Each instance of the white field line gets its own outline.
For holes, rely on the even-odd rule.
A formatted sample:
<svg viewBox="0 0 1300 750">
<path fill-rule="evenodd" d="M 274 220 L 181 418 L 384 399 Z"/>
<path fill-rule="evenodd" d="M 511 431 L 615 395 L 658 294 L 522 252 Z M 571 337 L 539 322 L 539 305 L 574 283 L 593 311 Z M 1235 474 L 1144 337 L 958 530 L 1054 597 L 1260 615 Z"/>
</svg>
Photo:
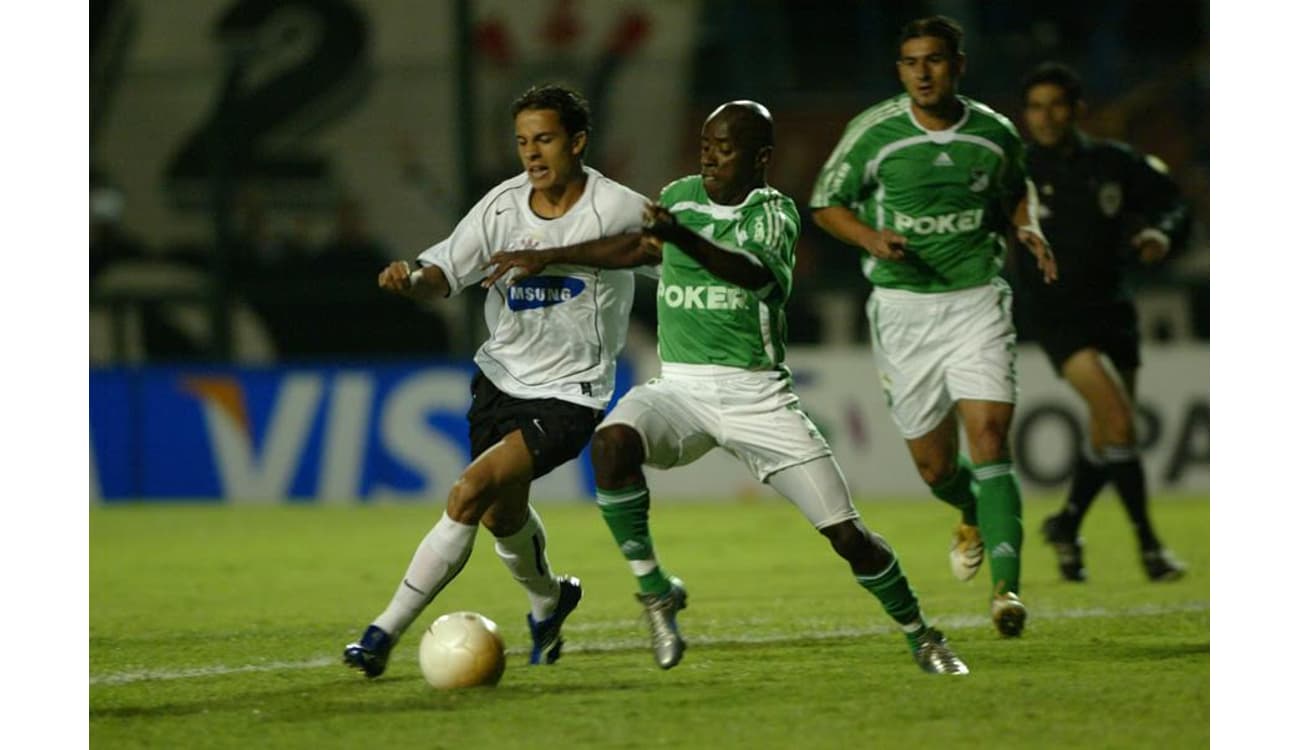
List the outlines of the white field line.
<svg viewBox="0 0 1300 750">
<path fill-rule="evenodd" d="M 90 685 L 117 685 L 148 681 L 163 681 L 220 676 L 235 674 L 286 671 L 319 668 L 341 664 L 338 657 L 321 656 L 303 661 L 278 661 L 238 666 L 215 665 L 175 670 L 138 670 L 90 676 Z M 890 626 L 878 626 L 822 629 L 813 632 L 715 636 L 701 635 L 687 635 L 691 645 L 719 645 L 756 644 L 828 640 L 895 633 L 896 629 Z M 1188 602 L 1168 605 L 1149 605 L 1120 610 L 1097 607 L 1040 612 L 1031 611 L 1030 622 L 1048 620 L 1100 619 L 1155 616 L 1209 610 L 1209 602 Z M 566 644 L 565 653 L 602 653 L 641 649 L 646 645 L 643 637 Z M 946 630 L 958 630 L 989 626 L 988 616 L 963 615 L 932 619 L 932 623 Z M 612 621 L 603 623 L 576 623 L 565 628 L 570 633 L 627 627 L 628 621 Z M 526 653 L 525 648 L 509 648 L 506 653 L 518 656 Z M 775 619 L 751 620 L 755 624 L 771 625 Z M 744 622 L 731 620 L 726 624 L 733 626 Z"/>
</svg>

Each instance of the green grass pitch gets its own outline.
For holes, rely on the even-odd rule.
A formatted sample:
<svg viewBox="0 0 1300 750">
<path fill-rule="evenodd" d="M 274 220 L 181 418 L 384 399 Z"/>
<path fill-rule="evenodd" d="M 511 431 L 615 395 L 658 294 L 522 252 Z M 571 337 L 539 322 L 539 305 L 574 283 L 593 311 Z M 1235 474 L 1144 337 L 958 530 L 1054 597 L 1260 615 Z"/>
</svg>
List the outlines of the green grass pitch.
<svg viewBox="0 0 1300 750">
<path fill-rule="evenodd" d="M 386 676 L 371 682 L 339 665 L 340 650 L 387 602 L 416 544 L 440 514 L 441 506 L 115 507 L 90 512 L 90 743 L 95 748 L 555 748 L 1132 747 L 1208 747 L 1210 738 L 1209 500 L 1205 497 L 1159 498 L 1152 512 L 1165 541 L 1191 566 L 1187 579 L 1152 585 L 1142 576 L 1132 535 L 1113 495 L 1100 498 L 1084 529 L 1091 581 L 1084 585 L 1062 583 L 1036 529 L 1056 501 L 1026 500 L 1023 596 L 1030 612 L 1024 637 L 1000 639 L 988 621 L 988 570 L 964 585 L 950 577 L 946 554 L 954 513 L 936 501 L 860 501 L 866 523 L 893 543 L 928 615 L 972 668 L 969 677 L 935 677 L 917 670 L 892 623 L 793 507 L 775 500 L 723 503 L 659 503 L 651 514 L 660 561 L 687 582 L 691 599 L 679 622 L 690 646 L 681 665 L 665 673 L 653 664 L 631 577 L 593 505 L 541 505 L 554 569 L 582 577 L 586 596 L 566 626 L 566 654 L 554 667 L 527 666 L 526 598 L 499 563 L 484 531 L 466 568 L 399 643 Z M 419 634 L 438 614 L 465 609 L 481 612 L 499 623 L 508 648 L 508 667 L 500 686 L 438 693 L 424 683 L 415 660 Z"/>
</svg>

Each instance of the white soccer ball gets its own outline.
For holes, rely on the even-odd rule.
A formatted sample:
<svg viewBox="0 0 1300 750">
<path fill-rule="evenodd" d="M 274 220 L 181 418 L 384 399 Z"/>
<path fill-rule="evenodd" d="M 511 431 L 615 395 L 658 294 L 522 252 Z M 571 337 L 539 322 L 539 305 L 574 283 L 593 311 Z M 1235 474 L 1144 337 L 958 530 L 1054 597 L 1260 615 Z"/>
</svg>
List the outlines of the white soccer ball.
<svg viewBox="0 0 1300 750">
<path fill-rule="evenodd" d="M 505 669 L 504 643 L 495 622 L 480 614 L 472 612 L 455 612 L 443 615 L 436 619 L 423 634 L 419 649 L 419 664 L 426 681 L 436 689 L 446 689 L 498 684 Z"/>
</svg>

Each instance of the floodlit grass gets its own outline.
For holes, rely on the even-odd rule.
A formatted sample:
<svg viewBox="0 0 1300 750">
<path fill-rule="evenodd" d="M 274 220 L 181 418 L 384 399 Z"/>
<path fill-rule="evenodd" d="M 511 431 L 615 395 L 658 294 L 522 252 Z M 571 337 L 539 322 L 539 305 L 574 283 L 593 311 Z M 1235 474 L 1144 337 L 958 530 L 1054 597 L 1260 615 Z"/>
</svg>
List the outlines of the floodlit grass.
<svg viewBox="0 0 1300 750">
<path fill-rule="evenodd" d="M 1056 502 L 1027 500 L 1023 597 L 1031 613 L 1023 639 L 1000 639 L 989 623 L 987 571 L 966 585 L 951 579 L 945 555 L 954 514 L 939 502 L 860 501 L 866 523 L 892 541 L 928 615 L 973 669 L 968 678 L 935 677 L 919 672 L 886 615 L 792 507 L 776 501 L 655 505 L 651 522 L 661 561 L 690 588 L 690 604 L 678 620 L 690 645 L 683 663 L 667 673 L 655 668 L 633 593 L 635 584 L 593 505 L 542 505 L 554 569 L 582 577 L 586 596 L 567 625 L 565 658 L 548 669 L 527 667 L 526 598 L 497 561 L 486 531 L 462 575 L 433 603 L 397 648 L 386 676 L 370 682 L 337 663 L 341 650 L 386 604 L 419 540 L 441 512 L 441 506 L 323 507 L 122 507 L 93 509 L 90 518 L 90 738 L 92 747 L 333 748 L 670 747 L 674 748 L 1015 747 L 1200 747 L 1209 746 L 1209 503 L 1207 498 L 1159 498 L 1152 513 L 1167 544 L 1192 567 L 1188 579 L 1170 584 L 1148 584 L 1139 568 L 1135 544 L 1115 499 L 1100 498 L 1084 530 L 1091 582 L 1081 585 L 1058 582 L 1053 559 L 1036 531 Z M 475 610 L 497 621 L 509 648 L 508 667 L 500 687 L 438 693 L 422 682 L 415 656 L 419 632 L 440 612 Z"/>
</svg>

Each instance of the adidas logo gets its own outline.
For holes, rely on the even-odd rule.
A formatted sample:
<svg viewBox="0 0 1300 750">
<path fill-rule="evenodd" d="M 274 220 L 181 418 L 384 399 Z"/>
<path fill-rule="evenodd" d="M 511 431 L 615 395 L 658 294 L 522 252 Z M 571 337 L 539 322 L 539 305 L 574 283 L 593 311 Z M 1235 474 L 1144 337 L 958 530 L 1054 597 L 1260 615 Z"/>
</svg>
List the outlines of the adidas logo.
<svg viewBox="0 0 1300 750">
<path fill-rule="evenodd" d="M 936 158 L 932 161 L 932 166 L 941 167 L 949 167 L 954 166 L 954 163 L 950 156 L 945 152 L 940 152 Z"/>
<path fill-rule="evenodd" d="M 1018 557 L 1017 551 L 1015 549 L 1010 543 L 1004 541 L 995 547 L 991 553 L 991 557 L 1009 557 L 1013 558 Z"/>
</svg>

